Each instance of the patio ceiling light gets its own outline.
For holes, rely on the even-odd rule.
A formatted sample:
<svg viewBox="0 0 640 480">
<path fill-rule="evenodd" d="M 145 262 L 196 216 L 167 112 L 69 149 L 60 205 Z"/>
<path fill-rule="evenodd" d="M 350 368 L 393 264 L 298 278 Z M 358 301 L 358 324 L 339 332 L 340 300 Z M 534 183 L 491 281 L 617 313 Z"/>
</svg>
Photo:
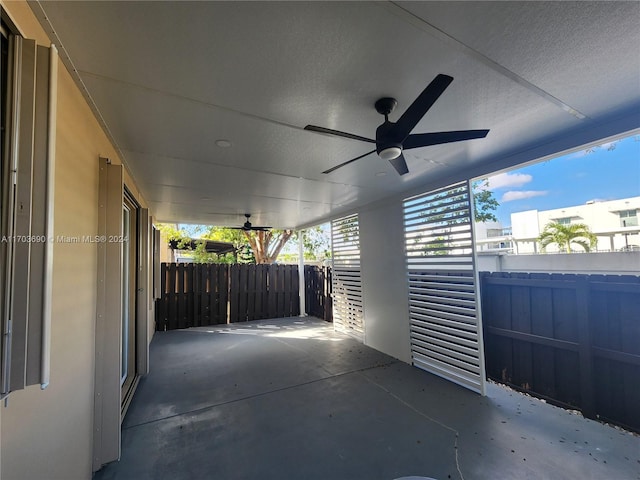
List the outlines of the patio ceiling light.
<svg viewBox="0 0 640 480">
<path fill-rule="evenodd" d="M 388 161 L 388 160 L 392 160 L 397 158 L 401 155 L 402 151 L 401 148 L 400 148 L 396 146 L 392 146 L 384 149 L 378 154 L 381 159 Z"/>
</svg>

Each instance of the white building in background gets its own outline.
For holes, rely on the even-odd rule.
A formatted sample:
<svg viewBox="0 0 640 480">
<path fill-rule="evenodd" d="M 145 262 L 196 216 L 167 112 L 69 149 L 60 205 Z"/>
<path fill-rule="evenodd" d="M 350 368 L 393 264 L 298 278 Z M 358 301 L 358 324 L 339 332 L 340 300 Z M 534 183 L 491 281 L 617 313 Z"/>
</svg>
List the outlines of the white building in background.
<svg viewBox="0 0 640 480">
<path fill-rule="evenodd" d="M 477 251 L 481 252 L 504 253 L 514 253 L 511 231 L 510 227 L 503 227 L 500 222 L 477 222 L 475 225 L 475 234 Z"/>
<path fill-rule="evenodd" d="M 541 211 L 537 210 L 530 210 L 511 214 L 511 228 L 503 229 L 499 223 L 490 223 L 476 227 L 476 237 L 479 251 L 505 252 L 516 254 L 539 253 L 539 245 L 536 240 L 547 224 L 553 222 L 565 224 L 585 223 L 598 239 L 596 251 L 611 251 L 640 250 L 640 228 L 638 219 L 640 211 L 640 196 L 611 201 L 590 201 L 583 205 Z M 549 245 L 546 252 L 559 252 L 557 245 Z"/>
</svg>

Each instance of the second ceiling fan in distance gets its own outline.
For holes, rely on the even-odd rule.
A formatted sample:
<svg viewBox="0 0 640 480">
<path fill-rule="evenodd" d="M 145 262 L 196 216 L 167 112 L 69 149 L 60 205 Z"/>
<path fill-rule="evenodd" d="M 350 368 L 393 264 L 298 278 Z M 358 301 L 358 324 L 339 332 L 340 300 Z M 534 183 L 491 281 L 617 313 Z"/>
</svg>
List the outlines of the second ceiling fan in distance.
<svg viewBox="0 0 640 480">
<path fill-rule="evenodd" d="M 385 121 L 376 129 L 376 140 L 349 133 L 312 125 L 304 126 L 305 130 L 326 134 L 338 136 L 375 144 L 376 148 L 371 151 L 326 170 L 321 173 L 328 174 L 368 155 L 375 152 L 384 160 L 388 160 L 400 176 L 409 172 L 403 152 L 405 150 L 486 137 L 490 130 L 468 130 L 413 134 L 411 132 L 453 80 L 451 76 L 439 74 L 423 91 L 395 123 L 389 121 L 388 117 L 397 105 L 395 98 L 384 97 L 375 102 L 375 107 L 378 113 L 384 115 Z"/>
<path fill-rule="evenodd" d="M 271 229 L 273 227 L 263 226 L 253 226 L 250 221 L 251 214 L 245 213 L 246 220 L 242 227 L 227 227 L 231 229 L 236 229 L 246 231 L 267 231 Z"/>
</svg>

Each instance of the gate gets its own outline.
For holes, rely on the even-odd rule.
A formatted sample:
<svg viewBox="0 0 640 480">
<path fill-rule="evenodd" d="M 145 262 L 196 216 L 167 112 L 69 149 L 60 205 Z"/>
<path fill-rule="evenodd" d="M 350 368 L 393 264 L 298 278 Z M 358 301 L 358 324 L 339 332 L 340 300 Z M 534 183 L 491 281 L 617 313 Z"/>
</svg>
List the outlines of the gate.
<svg viewBox="0 0 640 480">
<path fill-rule="evenodd" d="M 332 309 L 332 281 L 331 268 L 311 265 L 305 265 L 305 297 L 306 313 L 329 322 L 333 322 Z"/>
</svg>

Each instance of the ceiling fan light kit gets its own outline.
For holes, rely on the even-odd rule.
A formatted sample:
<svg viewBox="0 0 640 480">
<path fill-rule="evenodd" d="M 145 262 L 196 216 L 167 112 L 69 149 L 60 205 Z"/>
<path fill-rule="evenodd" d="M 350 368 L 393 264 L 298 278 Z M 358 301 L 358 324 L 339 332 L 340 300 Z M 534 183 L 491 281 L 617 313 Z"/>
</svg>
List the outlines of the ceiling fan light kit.
<svg viewBox="0 0 640 480">
<path fill-rule="evenodd" d="M 335 166 L 322 173 L 327 174 L 375 152 L 384 160 L 389 161 L 400 176 L 408 173 L 408 168 L 403 155 L 403 150 L 486 137 L 490 130 L 470 130 L 417 134 L 410 134 L 413 129 L 453 80 L 451 76 L 439 74 L 434 79 L 413 102 L 395 123 L 389 121 L 388 117 L 393 111 L 397 105 L 397 101 L 390 97 L 384 97 L 376 101 L 374 106 L 377 112 L 384 116 L 385 120 L 377 129 L 375 140 L 348 133 L 312 125 L 304 126 L 305 130 L 342 137 L 369 143 L 375 143 L 377 149 Z"/>
<path fill-rule="evenodd" d="M 379 157 L 384 160 L 389 161 L 399 157 L 402 153 L 401 147 L 393 146 L 391 147 L 386 148 L 383 150 L 378 152 Z"/>
</svg>

